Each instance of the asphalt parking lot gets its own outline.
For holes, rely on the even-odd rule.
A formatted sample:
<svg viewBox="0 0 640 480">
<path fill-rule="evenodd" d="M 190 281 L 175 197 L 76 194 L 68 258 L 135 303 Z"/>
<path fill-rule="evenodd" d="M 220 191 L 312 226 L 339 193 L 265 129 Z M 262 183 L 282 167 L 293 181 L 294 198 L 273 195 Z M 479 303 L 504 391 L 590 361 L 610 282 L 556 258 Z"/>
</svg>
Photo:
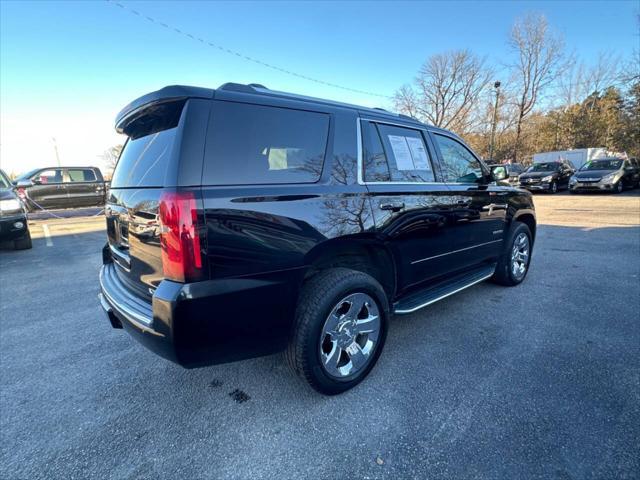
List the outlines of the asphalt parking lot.
<svg viewBox="0 0 640 480">
<path fill-rule="evenodd" d="M 640 478 L 640 189 L 619 195 L 536 195 L 539 233 L 529 276 L 522 286 L 507 289 L 485 282 L 413 314 L 393 320 L 384 353 L 369 378 L 355 389 L 338 397 L 323 397 L 306 388 L 276 356 L 186 371 L 148 352 L 120 330 L 113 330 L 99 308 L 97 274 L 105 239 L 103 218 L 77 215 L 67 219 L 33 219 L 34 249 L 27 251 L 0 250 L 0 478 L 425 478 Z"/>
</svg>

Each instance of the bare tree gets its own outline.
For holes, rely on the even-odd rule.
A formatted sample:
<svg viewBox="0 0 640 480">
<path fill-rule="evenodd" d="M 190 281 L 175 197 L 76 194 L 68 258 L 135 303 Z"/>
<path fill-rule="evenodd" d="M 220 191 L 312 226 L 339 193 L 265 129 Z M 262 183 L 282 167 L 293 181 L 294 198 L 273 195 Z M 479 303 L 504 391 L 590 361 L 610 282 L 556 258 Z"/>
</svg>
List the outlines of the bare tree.
<svg viewBox="0 0 640 480">
<path fill-rule="evenodd" d="M 101 156 L 103 160 L 105 168 L 109 173 L 113 172 L 123 147 L 123 145 L 117 145 L 104 151 Z"/>
<path fill-rule="evenodd" d="M 462 133 L 467 132 L 475 121 L 475 111 L 479 106 L 481 96 L 490 82 L 492 73 L 485 65 L 485 61 L 468 50 L 461 50 L 434 55 L 428 58 L 419 71 L 413 86 L 405 85 L 396 92 L 394 99 L 395 107 L 401 112 L 420 119 L 439 127 L 450 129 Z"/>
<path fill-rule="evenodd" d="M 516 21 L 512 29 L 509 40 L 509 44 L 516 56 L 516 62 L 511 66 L 517 87 L 517 108 L 516 131 L 513 157 L 517 162 L 521 141 L 523 120 L 531 113 L 544 90 L 557 79 L 567 66 L 563 53 L 563 42 L 561 38 L 550 32 L 546 18 L 542 15 L 530 14 Z"/>
</svg>

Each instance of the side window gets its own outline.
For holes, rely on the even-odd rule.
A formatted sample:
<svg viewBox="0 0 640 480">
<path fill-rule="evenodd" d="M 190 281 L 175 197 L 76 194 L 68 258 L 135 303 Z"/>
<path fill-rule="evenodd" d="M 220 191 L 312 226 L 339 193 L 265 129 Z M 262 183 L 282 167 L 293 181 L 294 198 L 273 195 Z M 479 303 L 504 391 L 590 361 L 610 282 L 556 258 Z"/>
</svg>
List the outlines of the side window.
<svg viewBox="0 0 640 480">
<path fill-rule="evenodd" d="M 203 175 L 203 184 L 208 185 L 311 183 L 318 181 L 321 175 L 327 142 L 329 125 L 329 114 L 281 108 L 221 101 L 216 101 L 214 105 L 213 120 L 210 126 L 210 145 L 207 152 Z"/>
<path fill-rule="evenodd" d="M 480 163 L 464 145 L 450 137 L 438 134 L 434 134 L 434 138 L 438 145 L 442 156 L 442 168 L 445 181 L 457 183 L 475 183 L 482 178 L 483 174 L 482 168 Z"/>
<path fill-rule="evenodd" d="M 62 183 L 63 180 L 62 169 L 52 169 L 48 170 L 42 171 L 35 175 L 32 179 L 42 184 Z"/>
<path fill-rule="evenodd" d="M 69 182 L 91 182 L 96 180 L 95 174 L 92 170 L 88 169 L 70 169 L 66 172 L 68 172 Z"/>
<path fill-rule="evenodd" d="M 379 182 L 390 181 L 391 177 L 386 157 L 378 131 L 374 123 L 368 122 L 362 122 L 362 127 L 363 143 L 364 149 L 363 154 L 364 166 L 363 164 L 365 182 Z"/>
<path fill-rule="evenodd" d="M 421 132 L 417 130 L 383 124 L 377 124 L 380 139 L 384 147 L 388 167 L 392 181 L 407 182 L 434 182 L 435 178 L 430 157 Z"/>
</svg>

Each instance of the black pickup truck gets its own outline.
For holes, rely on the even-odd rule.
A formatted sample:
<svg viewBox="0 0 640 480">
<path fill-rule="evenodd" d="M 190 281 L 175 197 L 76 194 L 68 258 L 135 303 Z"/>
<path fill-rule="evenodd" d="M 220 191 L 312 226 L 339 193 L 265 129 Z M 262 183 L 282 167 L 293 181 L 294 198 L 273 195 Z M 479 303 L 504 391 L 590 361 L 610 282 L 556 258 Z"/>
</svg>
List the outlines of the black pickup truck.
<svg viewBox="0 0 640 480">
<path fill-rule="evenodd" d="M 99 167 L 49 167 L 32 170 L 18 177 L 14 183 L 18 194 L 30 212 L 41 209 L 52 209 L 104 206 L 107 187 Z"/>
<path fill-rule="evenodd" d="M 495 183 L 506 178 L 504 169 L 493 173 L 456 134 L 391 112 L 273 91 L 257 85 L 226 84 L 216 90 L 181 86 L 168 87 L 135 100 L 117 116 L 116 130 L 129 136 L 115 170 L 105 209 L 107 236 L 100 276 L 100 300 L 113 328 L 123 328 L 156 353 L 189 368 L 284 351 L 289 365 L 313 387 L 324 394 L 335 394 L 353 387 L 371 371 L 383 348 L 390 316 L 409 314 L 489 278 L 507 287 L 520 284 L 527 275 L 536 233 L 535 212 L 530 192 Z M 475 306 L 461 301 L 454 307 L 472 316 Z M 427 348 L 431 339 L 410 338 Z"/>
</svg>

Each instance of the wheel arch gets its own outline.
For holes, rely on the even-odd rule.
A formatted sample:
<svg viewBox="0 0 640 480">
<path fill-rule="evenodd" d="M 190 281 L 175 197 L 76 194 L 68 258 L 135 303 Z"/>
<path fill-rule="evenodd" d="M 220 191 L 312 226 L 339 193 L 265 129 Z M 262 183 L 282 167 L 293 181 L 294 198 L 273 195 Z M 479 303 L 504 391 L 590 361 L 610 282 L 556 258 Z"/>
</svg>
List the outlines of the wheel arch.
<svg viewBox="0 0 640 480">
<path fill-rule="evenodd" d="M 536 237 L 536 233 L 537 225 L 535 214 L 532 210 L 527 209 L 517 212 L 512 221 L 517 221 L 523 223 L 527 225 L 532 235 L 532 243 L 534 243 Z"/>
<path fill-rule="evenodd" d="M 366 273 L 376 279 L 382 285 L 390 303 L 394 297 L 397 285 L 396 266 L 392 254 L 385 245 L 372 239 L 344 238 L 338 238 L 325 241 L 314 248 L 305 256 L 305 263 L 308 267 L 304 279 L 308 278 L 321 270 L 340 267 L 348 268 Z"/>
</svg>

